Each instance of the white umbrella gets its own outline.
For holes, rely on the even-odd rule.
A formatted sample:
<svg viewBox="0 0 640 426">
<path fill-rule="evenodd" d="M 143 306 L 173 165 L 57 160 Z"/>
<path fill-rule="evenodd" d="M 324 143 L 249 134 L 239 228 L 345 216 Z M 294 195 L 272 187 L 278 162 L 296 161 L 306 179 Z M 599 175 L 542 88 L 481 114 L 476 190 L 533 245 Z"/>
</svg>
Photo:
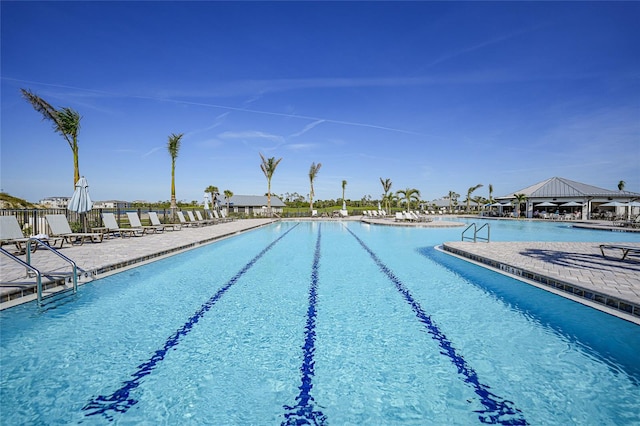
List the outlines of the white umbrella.
<svg viewBox="0 0 640 426">
<path fill-rule="evenodd" d="M 577 207 L 582 206 L 582 204 L 578 202 L 572 201 L 565 203 L 560 205 L 560 207 Z"/>
<path fill-rule="evenodd" d="M 88 188 L 88 184 L 85 178 L 81 177 L 76 184 L 74 192 L 68 204 L 67 209 L 70 211 L 75 212 L 80 214 L 83 227 L 83 230 L 86 231 L 85 220 L 84 216 L 86 212 L 91 211 L 93 204 L 89 194 Z"/>
<path fill-rule="evenodd" d="M 536 204 L 536 207 L 553 207 L 557 206 L 557 204 L 552 202 L 543 202 L 539 204 Z"/>
<path fill-rule="evenodd" d="M 612 201 L 612 202 L 605 203 L 600 205 L 600 207 L 623 207 L 628 206 L 628 204 L 616 201 Z"/>
<path fill-rule="evenodd" d="M 640 202 L 634 201 L 628 203 L 625 205 L 632 207 L 640 207 Z"/>
<path fill-rule="evenodd" d="M 205 193 L 204 202 L 204 210 L 210 210 L 208 198 L 208 197 Z"/>
</svg>

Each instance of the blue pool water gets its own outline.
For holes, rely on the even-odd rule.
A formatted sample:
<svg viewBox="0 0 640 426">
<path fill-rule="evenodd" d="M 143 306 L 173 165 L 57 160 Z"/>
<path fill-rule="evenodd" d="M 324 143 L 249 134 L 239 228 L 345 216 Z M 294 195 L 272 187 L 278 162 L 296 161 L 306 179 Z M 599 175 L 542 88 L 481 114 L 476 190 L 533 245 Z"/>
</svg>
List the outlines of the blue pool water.
<svg viewBox="0 0 640 426">
<path fill-rule="evenodd" d="M 283 222 L 83 285 L 77 294 L 44 311 L 30 303 L 1 312 L 1 424 L 106 424 L 337 424 L 592 424 L 597 425 L 640 424 L 640 330 L 638 326 L 436 251 L 432 246 L 460 238 L 461 229 L 413 229 L 365 225 L 354 222 Z M 563 224 L 520 222 L 491 222 L 491 240 L 639 241 L 639 235 L 571 229 Z"/>
</svg>

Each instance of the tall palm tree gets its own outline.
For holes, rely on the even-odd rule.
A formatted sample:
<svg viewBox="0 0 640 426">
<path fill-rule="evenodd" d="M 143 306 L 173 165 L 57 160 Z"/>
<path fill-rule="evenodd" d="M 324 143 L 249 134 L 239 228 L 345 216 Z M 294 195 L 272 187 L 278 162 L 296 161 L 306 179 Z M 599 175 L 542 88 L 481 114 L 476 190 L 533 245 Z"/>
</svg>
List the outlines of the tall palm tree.
<svg viewBox="0 0 640 426">
<path fill-rule="evenodd" d="M 618 184 L 618 189 L 621 191 L 623 191 L 625 187 L 626 183 L 624 180 L 620 180 Z"/>
<path fill-rule="evenodd" d="M 449 213 L 452 213 L 452 203 L 455 203 L 460 195 L 454 191 L 452 191 L 450 190 L 448 195 L 449 201 Z"/>
<path fill-rule="evenodd" d="M 267 179 L 268 183 L 268 190 L 267 194 L 268 198 L 268 212 L 271 217 L 271 180 L 276 169 L 282 158 L 276 160 L 274 156 L 267 159 L 260 153 L 260 156 L 262 161 L 261 165 L 261 169 L 265 175 Z"/>
<path fill-rule="evenodd" d="M 407 211 L 410 210 L 411 202 L 414 201 L 419 202 L 420 198 L 420 193 L 418 189 L 412 188 L 407 188 L 403 190 L 398 190 L 396 193 L 400 200 L 407 200 Z"/>
<path fill-rule="evenodd" d="M 489 200 L 488 200 L 490 204 L 493 204 L 494 202 L 492 195 L 493 193 L 493 185 L 491 184 L 490 183 L 488 187 L 489 191 Z"/>
<path fill-rule="evenodd" d="M 483 186 L 482 184 L 478 184 L 468 189 L 467 198 L 466 203 L 467 201 L 466 211 L 469 212 L 470 210 L 471 195 L 474 191 Z"/>
<path fill-rule="evenodd" d="M 346 207 L 345 194 L 345 190 L 347 185 L 347 181 L 346 180 L 342 180 L 342 194 L 343 206 Z"/>
<path fill-rule="evenodd" d="M 226 199 L 227 209 L 227 215 L 229 212 L 229 208 L 230 198 L 234 195 L 232 191 L 230 190 L 224 190 L 224 194 Z"/>
<path fill-rule="evenodd" d="M 314 188 L 313 183 L 322 165 L 321 163 L 316 164 L 314 161 L 310 167 L 309 173 L 310 185 L 310 191 L 309 195 L 310 199 L 310 210 L 313 211 L 313 206 Z"/>
<path fill-rule="evenodd" d="M 168 138 L 168 143 L 167 145 L 168 151 L 171 157 L 171 203 L 170 207 L 173 212 L 177 211 L 177 207 L 175 191 L 175 164 L 179 151 L 183 134 L 176 134 L 172 133 Z"/>
<path fill-rule="evenodd" d="M 383 188 L 383 201 L 385 204 L 386 210 L 388 215 L 390 211 L 390 192 L 392 185 L 392 181 L 388 178 L 383 180 L 380 176 L 380 181 Z"/>
<path fill-rule="evenodd" d="M 520 193 L 516 193 L 518 194 L 514 194 L 514 196 L 516 200 L 516 214 L 519 219 L 520 216 L 520 210 L 521 204 L 525 202 L 528 198 L 526 194 Z"/>
<path fill-rule="evenodd" d="M 68 143 L 73 153 L 74 171 L 74 179 L 73 183 L 74 189 L 76 182 L 80 179 L 79 166 L 78 143 L 78 134 L 80 127 L 81 115 L 71 108 L 65 107 L 57 110 L 48 103 L 30 91 L 21 88 L 22 96 L 32 105 L 34 109 L 42 114 L 44 119 L 52 121 L 54 130 L 62 136 Z"/>
<path fill-rule="evenodd" d="M 210 199 L 212 204 L 211 208 L 215 210 L 217 206 L 214 201 L 216 196 L 215 196 L 219 191 L 218 187 L 210 185 L 205 189 L 205 193 L 209 193 L 210 195 Z"/>
</svg>

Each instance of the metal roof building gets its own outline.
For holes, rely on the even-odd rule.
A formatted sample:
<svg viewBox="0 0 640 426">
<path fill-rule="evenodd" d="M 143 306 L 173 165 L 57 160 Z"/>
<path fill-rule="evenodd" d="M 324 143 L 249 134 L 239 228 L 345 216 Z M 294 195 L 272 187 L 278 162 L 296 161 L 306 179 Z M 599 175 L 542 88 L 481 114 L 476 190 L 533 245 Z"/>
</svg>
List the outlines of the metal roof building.
<svg viewBox="0 0 640 426">
<path fill-rule="evenodd" d="M 523 194 L 527 197 L 526 206 L 527 217 L 532 217 L 536 205 L 544 203 L 554 203 L 558 205 L 571 202 L 579 203 L 581 207 L 581 211 L 584 219 L 589 219 L 592 213 L 602 205 L 614 201 L 618 201 L 624 203 L 640 200 L 640 193 L 625 191 L 605 189 L 559 177 L 553 177 L 546 180 L 506 195 L 495 198 L 500 201 L 515 201 L 515 194 Z"/>
</svg>

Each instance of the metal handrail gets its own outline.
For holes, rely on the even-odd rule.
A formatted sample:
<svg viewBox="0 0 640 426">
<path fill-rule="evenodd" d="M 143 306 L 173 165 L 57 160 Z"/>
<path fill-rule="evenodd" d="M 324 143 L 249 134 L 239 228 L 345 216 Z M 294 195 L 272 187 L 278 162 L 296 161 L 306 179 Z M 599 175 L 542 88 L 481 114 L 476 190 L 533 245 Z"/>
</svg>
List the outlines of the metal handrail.
<svg viewBox="0 0 640 426">
<path fill-rule="evenodd" d="M 0 252 L 4 254 L 24 267 L 28 270 L 32 271 L 36 274 L 38 294 L 38 303 L 40 306 L 42 295 L 42 275 L 39 270 L 10 253 L 6 250 L 0 246 Z"/>
<path fill-rule="evenodd" d="M 73 284 L 73 293 L 77 293 L 77 284 L 78 278 L 77 271 L 77 267 L 76 263 L 38 238 L 33 237 L 28 240 L 27 244 L 26 255 L 26 263 L 30 266 L 31 254 L 31 245 L 34 241 L 37 245 L 42 247 L 57 255 L 59 257 L 65 261 L 71 264 L 73 272 L 72 274 Z M 42 283 L 41 278 L 38 282 L 38 305 L 41 305 L 42 297 Z"/>
<path fill-rule="evenodd" d="M 490 241 L 490 225 L 487 223 L 483 224 L 480 228 L 477 228 L 476 224 L 477 223 L 473 222 L 462 232 L 461 239 L 463 242 L 465 239 L 473 240 L 474 244 L 479 239 L 488 242 Z M 479 237 L 478 234 L 485 226 L 487 229 L 487 237 Z M 473 227 L 473 237 L 465 237 L 465 233 Z"/>
<path fill-rule="evenodd" d="M 463 242 L 465 239 L 465 238 L 469 239 L 473 239 L 474 243 L 476 239 L 476 226 L 475 222 L 473 222 L 462 232 L 461 239 Z M 472 228 L 472 226 L 474 230 L 474 234 L 473 238 L 467 237 L 465 237 L 465 233 L 470 229 Z"/>
<path fill-rule="evenodd" d="M 490 225 L 487 222 L 475 231 L 474 240 L 475 243 L 475 239 L 479 239 L 484 240 L 487 242 L 491 241 L 490 240 Z M 486 238 L 477 236 L 477 235 L 485 226 L 487 229 L 487 236 Z"/>
</svg>

